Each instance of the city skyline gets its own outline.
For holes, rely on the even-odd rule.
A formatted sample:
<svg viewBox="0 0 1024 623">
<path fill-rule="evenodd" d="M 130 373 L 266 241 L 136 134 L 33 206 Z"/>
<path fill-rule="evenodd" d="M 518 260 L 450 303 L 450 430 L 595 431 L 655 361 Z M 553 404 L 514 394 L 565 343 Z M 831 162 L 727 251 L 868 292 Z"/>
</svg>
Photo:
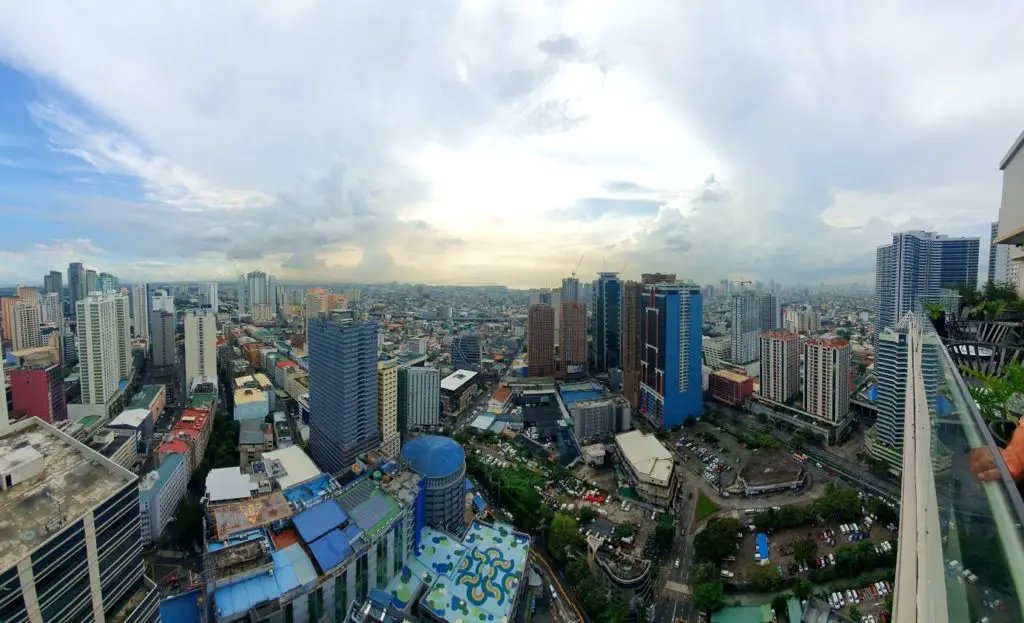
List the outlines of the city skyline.
<svg viewBox="0 0 1024 623">
<path fill-rule="evenodd" d="M 127 282 L 228 281 L 257 268 L 288 282 L 500 283 L 519 288 L 557 284 L 586 253 L 578 272 L 672 270 L 703 283 L 721 278 L 788 278 L 796 282 L 871 281 L 873 249 L 896 231 L 923 229 L 986 238 L 999 204 L 999 161 L 1019 129 L 1016 111 L 1024 97 L 1014 62 L 1024 45 L 1005 29 L 1021 8 L 888 7 L 882 16 L 866 5 L 806 12 L 794 7 L 748 10 L 710 4 L 633 7 L 627 19 L 611 4 L 569 2 L 544 8 L 497 3 L 441 6 L 407 20 L 401 7 L 310 6 L 225 8 L 214 14 L 169 9 L 157 16 L 129 2 L 117 9 L 118 21 L 71 6 L 59 12 L 28 5 L 5 7 L 0 20 L 0 86 L 7 95 L 0 130 L 0 216 L 9 235 L 0 254 L 0 283 L 32 282 L 74 260 L 102 268 Z M 933 40 L 969 41 L 964 50 L 936 50 Z M 190 36 L 197 21 L 219 34 L 216 38 Z M 245 26 L 252 18 L 267 27 L 257 33 Z"/>
</svg>

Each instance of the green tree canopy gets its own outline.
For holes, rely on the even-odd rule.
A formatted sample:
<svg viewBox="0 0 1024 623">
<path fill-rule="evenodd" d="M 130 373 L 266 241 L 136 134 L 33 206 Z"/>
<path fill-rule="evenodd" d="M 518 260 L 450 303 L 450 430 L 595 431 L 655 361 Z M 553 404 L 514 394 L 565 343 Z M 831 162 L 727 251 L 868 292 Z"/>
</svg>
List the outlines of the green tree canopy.
<svg viewBox="0 0 1024 623">
<path fill-rule="evenodd" d="M 813 586 L 809 580 L 805 578 L 801 578 L 794 587 L 794 593 L 800 601 L 806 600 L 809 596 L 813 594 Z"/>
<path fill-rule="evenodd" d="M 730 518 L 717 517 L 708 521 L 705 527 L 694 539 L 694 551 L 698 561 L 718 563 L 726 558 L 735 554 L 740 537 L 740 524 L 738 520 Z"/>
<path fill-rule="evenodd" d="M 724 588 L 721 582 L 715 581 L 701 583 L 695 586 L 693 593 L 693 605 L 699 610 L 703 612 L 710 617 L 710 614 L 724 607 L 725 603 L 724 596 Z"/>
<path fill-rule="evenodd" d="M 627 538 L 633 536 L 635 529 L 633 525 L 629 524 L 617 524 L 615 530 L 615 536 L 619 538 Z"/>
<path fill-rule="evenodd" d="M 571 515 L 557 514 L 552 518 L 548 533 L 548 548 L 551 555 L 556 561 L 563 562 L 567 560 L 571 550 L 576 549 L 582 549 L 581 537 L 578 528 L 578 523 Z"/>
<path fill-rule="evenodd" d="M 580 510 L 579 521 L 584 524 L 592 522 L 597 516 L 597 512 L 592 508 L 588 506 L 583 506 Z"/>
</svg>

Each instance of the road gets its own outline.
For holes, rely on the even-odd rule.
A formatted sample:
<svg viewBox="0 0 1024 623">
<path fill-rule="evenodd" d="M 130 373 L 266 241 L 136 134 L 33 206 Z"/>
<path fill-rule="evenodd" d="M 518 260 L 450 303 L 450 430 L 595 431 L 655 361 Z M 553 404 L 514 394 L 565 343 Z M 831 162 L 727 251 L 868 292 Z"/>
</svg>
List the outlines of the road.
<svg viewBox="0 0 1024 623">
<path fill-rule="evenodd" d="M 687 619 L 691 610 L 688 599 L 689 591 L 688 584 L 693 566 L 692 562 L 693 550 L 692 546 L 697 490 L 689 485 L 680 487 L 675 512 L 677 520 L 677 533 L 670 550 L 665 558 L 655 591 L 660 600 L 656 601 L 654 623 L 670 623 L 678 618 Z M 678 570 L 675 565 L 677 559 L 680 563 Z M 690 499 L 687 495 L 692 492 L 694 497 Z"/>
</svg>

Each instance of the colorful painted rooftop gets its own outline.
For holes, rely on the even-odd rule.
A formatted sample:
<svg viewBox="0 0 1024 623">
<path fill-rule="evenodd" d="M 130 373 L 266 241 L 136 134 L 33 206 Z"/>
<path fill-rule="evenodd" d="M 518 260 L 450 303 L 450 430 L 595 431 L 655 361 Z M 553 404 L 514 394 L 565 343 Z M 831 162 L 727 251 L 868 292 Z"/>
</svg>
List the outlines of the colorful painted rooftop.
<svg viewBox="0 0 1024 623">
<path fill-rule="evenodd" d="M 395 600 L 415 594 L 413 578 L 430 584 L 430 588 L 420 601 L 422 606 L 446 621 L 467 623 L 480 622 L 507 623 L 526 570 L 526 562 L 530 544 L 529 536 L 501 523 L 489 524 L 475 521 L 461 542 L 449 535 L 425 527 L 420 544 L 414 552 L 415 561 L 410 561 L 411 568 L 403 569 L 400 579 L 408 579 L 408 583 L 395 583 Z"/>
</svg>

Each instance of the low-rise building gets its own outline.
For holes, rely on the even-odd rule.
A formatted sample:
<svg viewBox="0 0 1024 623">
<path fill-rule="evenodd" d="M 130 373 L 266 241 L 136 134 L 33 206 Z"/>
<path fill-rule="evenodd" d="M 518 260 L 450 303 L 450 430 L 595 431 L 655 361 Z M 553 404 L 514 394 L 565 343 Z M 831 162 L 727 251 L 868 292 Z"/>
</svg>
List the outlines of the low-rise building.
<svg viewBox="0 0 1024 623">
<path fill-rule="evenodd" d="M 37 417 L 47 423 L 54 423 L 68 419 L 68 415 L 63 380 L 62 369 L 58 361 L 47 359 L 36 364 L 30 359 L 23 360 L 23 365 L 8 370 L 8 382 L 13 400 L 13 412 L 23 414 L 28 417 Z"/>
<path fill-rule="evenodd" d="M 511 403 L 512 395 L 512 390 L 507 386 L 502 386 L 495 391 L 488 403 L 488 411 L 495 414 L 500 414 L 504 412 Z"/>
<path fill-rule="evenodd" d="M 170 454 L 157 468 L 143 477 L 139 484 L 139 491 L 143 546 L 159 540 L 167 524 L 174 515 L 186 492 L 188 481 L 188 469 L 183 456 L 179 454 Z"/>
<path fill-rule="evenodd" d="M 728 370 L 719 370 L 712 373 L 709 378 L 710 382 L 710 391 L 713 398 L 727 404 L 734 406 L 741 406 L 754 392 L 754 379 L 748 376 Z"/>
<path fill-rule="evenodd" d="M 120 434 L 116 431 L 105 428 L 93 436 L 89 443 L 90 447 L 112 461 L 129 470 L 133 470 L 138 457 L 136 445 L 133 441 L 134 434 L 128 435 Z"/>
<path fill-rule="evenodd" d="M 452 416 L 461 414 L 478 394 L 477 381 L 478 372 L 468 370 L 457 370 L 441 380 L 441 398 L 444 414 Z"/>
<path fill-rule="evenodd" d="M 134 409 L 141 408 L 148 409 L 151 414 L 151 421 L 155 422 L 160 418 L 164 411 L 166 404 L 166 390 L 164 385 L 142 385 L 129 403 L 128 408 Z"/>
<path fill-rule="evenodd" d="M 106 427 L 132 436 L 133 441 L 138 445 L 152 438 L 154 429 L 154 423 L 151 417 L 151 413 L 148 409 L 140 408 L 126 410 L 107 423 Z"/>
<path fill-rule="evenodd" d="M 617 450 L 622 463 L 630 477 L 631 483 L 641 499 L 659 506 L 669 506 L 675 491 L 674 456 L 653 434 L 644 434 L 639 429 L 616 435 L 615 440 Z"/>
<path fill-rule="evenodd" d="M 261 460 L 264 452 L 274 450 L 274 433 L 273 426 L 260 420 L 244 420 L 239 422 L 239 437 L 238 441 L 239 459 L 239 467 L 245 472 L 251 471 L 250 467 L 253 462 Z"/>
</svg>

